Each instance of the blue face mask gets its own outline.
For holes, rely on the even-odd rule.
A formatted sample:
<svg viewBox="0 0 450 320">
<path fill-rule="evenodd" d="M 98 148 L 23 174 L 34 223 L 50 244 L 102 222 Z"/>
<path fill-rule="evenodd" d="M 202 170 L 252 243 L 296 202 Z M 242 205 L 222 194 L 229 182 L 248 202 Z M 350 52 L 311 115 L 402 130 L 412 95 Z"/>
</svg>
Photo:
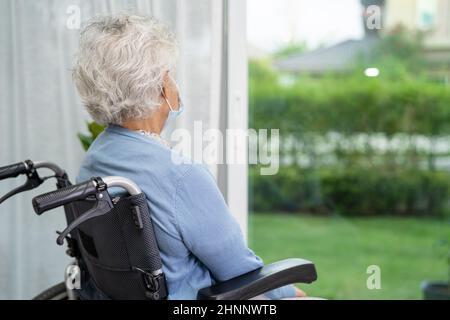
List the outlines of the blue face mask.
<svg viewBox="0 0 450 320">
<path fill-rule="evenodd" d="M 174 110 L 167 98 L 164 97 L 170 109 L 167 121 L 174 120 L 184 112 L 184 105 L 181 99 L 179 97 L 178 110 Z"/>
</svg>

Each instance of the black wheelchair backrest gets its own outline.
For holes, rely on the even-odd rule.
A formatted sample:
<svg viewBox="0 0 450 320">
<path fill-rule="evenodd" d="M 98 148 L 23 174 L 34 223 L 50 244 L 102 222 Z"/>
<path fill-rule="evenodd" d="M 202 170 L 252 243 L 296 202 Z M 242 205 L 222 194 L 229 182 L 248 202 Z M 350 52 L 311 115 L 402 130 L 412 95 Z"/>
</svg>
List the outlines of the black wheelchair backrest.
<svg viewBox="0 0 450 320">
<path fill-rule="evenodd" d="M 111 198 L 107 191 L 107 187 L 115 187 L 119 185 L 107 181 L 121 182 L 121 186 L 128 179 L 114 177 L 104 179 L 96 178 L 84 183 L 68 187 L 33 198 L 34 210 L 39 214 L 58 206 L 64 205 L 70 231 L 70 236 L 66 237 L 69 246 L 75 253 L 78 263 L 84 274 L 81 285 L 89 279 L 103 294 L 112 299 L 148 299 L 155 300 L 167 298 L 167 290 L 160 256 L 145 194 L 141 192 L 132 194 L 126 194 L 120 197 Z M 99 204 L 103 201 L 111 203 L 111 207 L 103 207 L 103 213 Z"/>
</svg>

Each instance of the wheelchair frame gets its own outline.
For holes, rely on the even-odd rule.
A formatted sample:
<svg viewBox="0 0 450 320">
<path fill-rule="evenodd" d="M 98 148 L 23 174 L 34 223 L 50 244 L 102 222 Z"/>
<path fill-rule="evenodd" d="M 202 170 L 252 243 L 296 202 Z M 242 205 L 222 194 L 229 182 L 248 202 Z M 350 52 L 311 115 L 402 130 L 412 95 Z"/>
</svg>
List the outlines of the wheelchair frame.
<svg viewBox="0 0 450 320">
<path fill-rule="evenodd" d="M 72 276 L 71 272 L 79 263 L 80 256 L 76 251 L 75 239 L 67 236 L 80 225 L 91 219 L 104 215 L 108 215 L 114 207 L 115 203 L 106 189 L 113 187 L 119 187 L 127 191 L 130 196 L 141 194 L 140 188 L 131 180 L 121 177 L 92 178 L 91 180 L 76 185 L 72 185 L 66 173 L 56 165 L 48 162 L 34 162 L 28 161 L 6 167 L 0 168 L 0 180 L 17 176 L 21 174 L 26 174 L 28 179 L 24 186 L 15 189 L 0 199 L 0 203 L 15 194 L 35 188 L 41 184 L 47 179 L 53 177 L 57 178 L 57 190 L 33 198 L 33 206 L 36 213 L 40 215 L 45 212 L 64 205 L 68 226 L 58 237 L 57 244 L 62 245 L 64 239 L 68 239 L 68 255 L 77 258 L 67 266 L 65 274 L 65 281 L 46 290 L 33 299 L 40 300 L 71 300 L 78 299 L 75 291 L 67 286 Z M 209 300 L 246 300 L 288 284 L 299 283 L 311 283 L 317 280 L 316 268 L 312 262 L 301 259 L 289 259 L 268 265 L 230 280 L 216 284 L 210 287 L 199 290 L 197 298 Z M 89 197 L 96 197 L 97 205 L 72 221 L 69 217 L 66 206 L 80 200 L 84 200 Z M 39 168 L 47 168 L 53 171 L 56 175 L 41 179 L 35 170 Z M 131 210 L 134 222 L 139 226 L 142 222 L 135 210 Z M 163 275 L 162 269 L 154 271 L 153 276 Z M 159 293 L 149 299 L 159 299 Z"/>
</svg>

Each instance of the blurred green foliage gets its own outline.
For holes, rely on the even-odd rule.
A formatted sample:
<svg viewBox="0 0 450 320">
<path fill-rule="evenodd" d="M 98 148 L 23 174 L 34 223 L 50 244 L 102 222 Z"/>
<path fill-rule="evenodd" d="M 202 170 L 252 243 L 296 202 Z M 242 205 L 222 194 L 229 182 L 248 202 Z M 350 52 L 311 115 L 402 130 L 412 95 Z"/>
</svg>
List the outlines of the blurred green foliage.
<svg viewBox="0 0 450 320">
<path fill-rule="evenodd" d="M 425 81 L 392 81 L 381 78 L 368 78 L 363 75 L 356 75 L 342 78 L 303 79 L 288 87 L 270 81 L 260 81 L 251 86 L 250 97 L 250 107 L 254 128 L 279 128 L 283 131 L 291 133 L 312 132 L 323 134 L 330 132 L 337 132 L 348 135 L 359 133 L 384 133 L 389 136 L 399 133 L 428 135 L 433 136 L 450 133 L 450 92 L 449 87 Z"/>
<path fill-rule="evenodd" d="M 375 78 L 365 77 L 363 63 L 355 61 L 347 73 L 329 74 L 318 77 L 277 73 L 271 66 L 270 60 L 250 62 L 250 127 L 257 129 L 280 129 L 281 143 L 281 168 L 276 176 L 260 176 L 258 167 L 251 167 L 251 190 L 253 209 L 257 211 L 272 211 L 336 213 L 355 216 L 392 215 L 437 216 L 446 213 L 449 194 L 450 176 L 436 167 L 436 158 L 447 155 L 435 148 L 436 140 L 450 136 L 450 87 L 443 82 L 430 81 L 427 77 L 427 65 L 421 54 L 421 39 L 419 35 L 405 34 L 404 30 L 399 30 L 381 40 L 371 65 L 380 69 L 381 75 Z M 383 143 L 392 145 L 390 149 L 379 150 L 376 140 L 381 138 Z M 420 139 L 429 141 L 428 148 L 421 148 Z M 284 148 L 289 140 L 293 141 L 297 148 Z M 335 138 L 332 144 L 330 138 L 334 134 Z M 292 159 L 284 164 L 286 157 Z"/>
<path fill-rule="evenodd" d="M 89 134 L 89 135 L 84 134 L 80 133 L 79 132 L 78 137 L 85 151 L 87 151 L 92 143 L 98 136 L 100 134 L 104 131 L 105 127 L 96 123 L 97 122 L 88 122 L 86 123 Z"/>
<path fill-rule="evenodd" d="M 282 167 L 278 175 L 271 177 L 261 176 L 258 171 L 253 168 L 251 171 L 252 195 L 253 210 L 257 212 L 305 212 L 329 215 L 334 214 L 345 216 L 397 216 L 438 217 L 446 214 L 450 186 L 447 173 L 424 170 L 403 170 L 389 171 L 378 168 L 370 168 L 349 167 L 344 170 L 330 167 L 313 171 L 296 166 Z"/>
<path fill-rule="evenodd" d="M 415 32 L 409 31 L 401 25 L 396 26 L 388 35 L 384 36 L 374 50 L 374 54 L 369 62 L 374 65 L 383 68 L 384 77 L 400 77 L 399 80 L 403 80 L 406 78 L 416 79 L 421 76 L 425 76 L 428 70 L 429 64 L 423 53 L 424 49 L 424 40 L 427 35 L 422 32 Z"/>
<path fill-rule="evenodd" d="M 277 58 L 282 58 L 287 57 L 293 54 L 297 54 L 305 52 L 307 48 L 306 43 L 302 42 L 294 41 L 290 41 L 285 45 L 280 48 L 274 53 L 274 57 Z"/>
</svg>

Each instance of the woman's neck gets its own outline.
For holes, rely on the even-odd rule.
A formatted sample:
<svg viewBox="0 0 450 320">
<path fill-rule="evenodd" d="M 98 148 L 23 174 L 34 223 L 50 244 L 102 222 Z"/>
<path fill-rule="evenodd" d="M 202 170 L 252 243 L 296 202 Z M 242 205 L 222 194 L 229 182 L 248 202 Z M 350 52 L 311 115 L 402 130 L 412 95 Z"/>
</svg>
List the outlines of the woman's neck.
<svg viewBox="0 0 450 320">
<path fill-rule="evenodd" d="M 156 117 L 149 117 L 151 118 L 142 119 L 130 120 L 123 123 L 122 126 L 130 130 L 135 131 L 140 131 L 140 130 L 148 132 L 158 134 L 158 136 L 161 132 L 164 124 L 161 120 Z"/>
</svg>

